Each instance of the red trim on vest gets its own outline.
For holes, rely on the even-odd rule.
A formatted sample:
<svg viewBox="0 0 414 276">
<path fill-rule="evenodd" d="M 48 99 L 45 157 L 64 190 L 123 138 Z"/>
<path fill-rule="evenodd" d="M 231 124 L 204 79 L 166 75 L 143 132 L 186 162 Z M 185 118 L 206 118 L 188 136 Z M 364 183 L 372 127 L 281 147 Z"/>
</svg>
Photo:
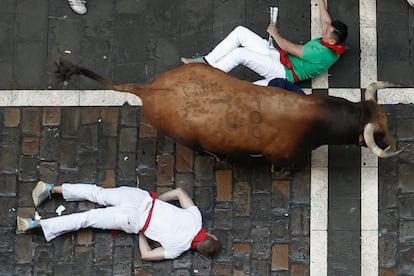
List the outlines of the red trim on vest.
<svg viewBox="0 0 414 276">
<path fill-rule="evenodd" d="M 152 215 L 153 210 L 155 203 L 156 198 L 158 197 L 156 193 L 154 192 L 149 192 L 152 198 L 152 202 L 151 207 L 148 214 L 147 218 L 143 227 L 141 230 L 142 233 L 144 233 L 147 229 L 149 225 Z"/>
<path fill-rule="evenodd" d="M 299 82 L 300 80 L 293 68 L 293 66 L 290 60 L 287 55 L 287 52 L 284 50 L 280 48 L 279 47 L 280 56 L 280 60 L 281 64 L 285 65 L 291 72 L 294 79 L 294 82 Z"/>
<path fill-rule="evenodd" d="M 326 47 L 338 54 L 340 55 L 344 54 L 345 50 L 345 45 L 343 44 L 336 44 L 332 45 L 326 42 L 321 39 L 321 44 Z"/>
<path fill-rule="evenodd" d="M 192 241 L 191 245 L 191 249 L 197 249 L 198 242 L 205 240 L 206 240 L 207 237 L 206 232 L 204 227 L 202 227 L 198 233 L 196 235 Z"/>
</svg>

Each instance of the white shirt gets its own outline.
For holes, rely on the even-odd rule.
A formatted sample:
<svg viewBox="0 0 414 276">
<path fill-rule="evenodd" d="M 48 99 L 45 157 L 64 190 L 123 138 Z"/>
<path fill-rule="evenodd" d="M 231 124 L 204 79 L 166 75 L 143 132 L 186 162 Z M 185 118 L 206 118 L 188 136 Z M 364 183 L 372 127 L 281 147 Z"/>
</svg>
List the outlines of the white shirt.
<svg viewBox="0 0 414 276">
<path fill-rule="evenodd" d="M 177 257 L 189 249 L 190 249 L 192 240 L 200 230 L 202 226 L 202 219 L 201 214 L 197 206 L 193 206 L 189 208 L 185 209 L 177 207 L 169 203 L 156 199 L 152 215 L 148 228 L 145 232 L 145 236 L 160 243 L 164 249 L 164 257 L 167 259 L 172 259 Z"/>
</svg>

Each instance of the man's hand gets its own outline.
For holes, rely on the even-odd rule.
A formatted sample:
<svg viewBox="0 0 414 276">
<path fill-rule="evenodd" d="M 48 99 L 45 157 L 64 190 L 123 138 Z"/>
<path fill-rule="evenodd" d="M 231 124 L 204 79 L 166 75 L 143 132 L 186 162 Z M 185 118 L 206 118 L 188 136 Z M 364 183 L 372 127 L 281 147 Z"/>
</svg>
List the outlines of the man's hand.
<svg viewBox="0 0 414 276">
<path fill-rule="evenodd" d="M 181 207 L 185 209 L 196 205 L 194 203 L 188 194 L 180 187 L 162 194 L 157 198 L 160 200 L 165 201 L 169 201 L 178 200 L 180 203 Z"/>
<path fill-rule="evenodd" d="M 163 260 L 165 259 L 164 252 L 164 248 L 162 247 L 158 247 L 154 249 L 151 248 L 145 235 L 140 232 L 139 235 L 139 247 L 141 255 L 141 258 L 146 261 L 154 261 Z"/>
</svg>

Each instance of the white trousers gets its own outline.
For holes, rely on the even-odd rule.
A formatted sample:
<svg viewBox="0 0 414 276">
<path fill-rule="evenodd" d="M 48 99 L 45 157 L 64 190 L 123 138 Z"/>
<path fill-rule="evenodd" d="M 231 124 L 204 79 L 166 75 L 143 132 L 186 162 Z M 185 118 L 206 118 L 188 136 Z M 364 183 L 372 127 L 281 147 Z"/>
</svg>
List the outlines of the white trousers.
<svg viewBox="0 0 414 276">
<path fill-rule="evenodd" d="M 274 48 L 269 48 L 268 40 L 262 38 L 255 33 L 242 26 L 238 26 L 208 54 L 204 57 L 210 65 L 223 71 L 228 72 L 238 65 L 244 65 L 264 78 L 264 80 L 260 80 L 254 83 L 260 85 L 267 85 L 270 80 L 274 78 L 286 78 L 286 73 L 285 68 L 280 62 L 280 54 L 278 50 Z"/>
<path fill-rule="evenodd" d="M 141 189 L 125 186 L 107 189 L 90 184 L 62 184 L 62 194 L 65 200 L 70 201 L 80 201 L 87 200 L 107 207 L 92 209 L 84 212 L 71 214 L 47 219 L 42 219 L 40 223 L 42 230 L 47 241 L 50 241 L 58 236 L 68 232 L 76 231 L 82 228 L 86 228 L 90 227 L 102 229 L 122 230 L 128 233 L 138 233 L 142 228 L 147 217 L 149 208 L 146 210 L 147 203 L 153 201 L 148 192 Z"/>
</svg>

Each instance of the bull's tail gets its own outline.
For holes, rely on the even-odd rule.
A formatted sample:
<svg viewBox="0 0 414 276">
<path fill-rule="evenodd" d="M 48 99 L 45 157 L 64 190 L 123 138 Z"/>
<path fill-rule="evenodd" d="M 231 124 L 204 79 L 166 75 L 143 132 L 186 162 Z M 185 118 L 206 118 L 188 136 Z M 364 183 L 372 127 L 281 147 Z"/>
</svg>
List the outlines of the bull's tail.
<svg viewBox="0 0 414 276">
<path fill-rule="evenodd" d="M 70 80 L 73 76 L 78 75 L 82 75 L 98 82 L 108 89 L 113 90 L 132 93 L 140 96 L 144 93 L 145 89 L 143 89 L 146 85 L 132 84 L 125 84 L 115 85 L 111 82 L 105 79 L 98 74 L 84 67 L 74 64 L 67 60 L 63 59 L 60 57 L 55 60 L 56 69 L 54 75 L 58 80 L 65 81 Z"/>
<path fill-rule="evenodd" d="M 74 64 L 67 60 L 63 59 L 60 57 L 55 60 L 56 69 L 54 73 L 54 76 L 58 79 L 62 81 L 66 81 L 71 79 L 74 75 L 83 75 L 100 83 L 104 86 L 109 89 L 114 89 L 114 86 L 110 81 L 106 80 L 102 77 L 96 73 L 88 69 Z"/>
</svg>

